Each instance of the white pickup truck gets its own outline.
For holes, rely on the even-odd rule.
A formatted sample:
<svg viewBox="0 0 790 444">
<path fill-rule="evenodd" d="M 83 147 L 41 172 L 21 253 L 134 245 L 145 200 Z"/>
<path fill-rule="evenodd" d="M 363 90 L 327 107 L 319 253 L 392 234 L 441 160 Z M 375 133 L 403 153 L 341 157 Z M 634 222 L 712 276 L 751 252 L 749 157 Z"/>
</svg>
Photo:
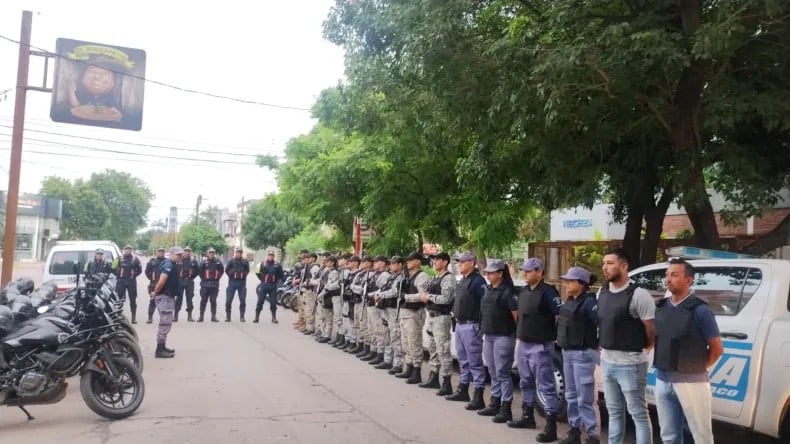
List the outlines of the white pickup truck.
<svg viewBox="0 0 790 444">
<path fill-rule="evenodd" d="M 766 259 L 716 259 L 690 261 L 696 270 L 694 289 L 697 296 L 705 300 L 716 316 L 724 347 L 724 353 L 712 369 L 710 375 L 713 398 L 712 410 L 714 419 L 790 442 L 790 261 Z M 638 285 L 649 290 L 657 298 L 665 296 L 665 272 L 667 267 L 665 263 L 646 266 L 632 271 L 629 275 Z M 652 404 L 655 375 L 653 368 L 648 375 L 648 399 Z"/>
</svg>

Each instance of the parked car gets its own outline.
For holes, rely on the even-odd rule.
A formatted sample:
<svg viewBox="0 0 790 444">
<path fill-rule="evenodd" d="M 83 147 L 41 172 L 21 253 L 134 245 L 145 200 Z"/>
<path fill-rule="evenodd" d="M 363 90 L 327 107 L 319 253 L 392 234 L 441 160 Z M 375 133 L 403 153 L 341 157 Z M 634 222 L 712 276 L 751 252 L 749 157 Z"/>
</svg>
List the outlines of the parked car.
<svg viewBox="0 0 790 444">
<path fill-rule="evenodd" d="M 101 248 L 104 252 L 104 259 L 111 263 L 120 257 L 121 253 L 117 245 L 111 241 L 100 240 L 96 241 L 59 241 L 53 246 L 48 255 L 43 269 L 43 282 L 54 280 L 58 286 L 58 292 L 64 292 L 74 287 L 75 279 L 75 264 L 83 268 L 85 263 L 93 260 L 96 249 Z"/>
</svg>

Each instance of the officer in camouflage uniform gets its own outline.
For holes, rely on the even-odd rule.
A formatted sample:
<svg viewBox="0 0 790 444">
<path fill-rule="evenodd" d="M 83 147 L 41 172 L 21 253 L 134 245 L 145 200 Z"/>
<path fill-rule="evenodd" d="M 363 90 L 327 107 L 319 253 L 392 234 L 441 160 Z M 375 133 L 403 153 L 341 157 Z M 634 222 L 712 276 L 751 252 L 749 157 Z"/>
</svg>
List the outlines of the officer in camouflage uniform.
<svg viewBox="0 0 790 444">
<path fill-rule="evenodd" d="M 351 255 L 346 253 L 337 258 L 337 269 L 339 276 L 340 289 L 337 295 L 332 297 L 332 327 L 334 340 L 329 344 L 336 348 L 343 346 L 346 342 L 343 321 L 343 311 L 346 304 L 346 298 L 344 294 L 347 289 L 346 283 L 349 273 L 347 262 Z"/>
<path fill-rule="evenodd" d="M 385 285 L 389 278 L 389 273 L 386 271 L 389 261 L 385 256 L 377 256 L 373 261 L 374 273 L 370 273 L 370 278 L 368 282 L 368 305 L 367 310 L 369 331 L 372 336 L 371 349 L 372 358 L 368 359 L 368 355 L 362 357 L 363 360 L 368 360 L 370 365 L 378 365 L 384 362 L 384 357 L 386 346 L 388 342 L 387 338 L 388 332 L 383 323 L 385 312 L 384 308 L 378 308 L 376 304 L 376 298 L 379 288 Z"/>
<path fill-rule="evenodd" d="M 399 256 L 395 256 L 390 259 L 389 276 L 385 284 L 380 286 L 377 296 L 378 306 L 383 309 L 383 325 L 385 329 L 385 360 L 374 368 L 388 370 L 391 375 L 402 373 L 403 369 L 402 363 L 403 359 L 403 353 L 401 345 L 401 336 L 399 320 L 399 302 L 402 290 L 402 283 L 404 276 L 403 270 L 404 260 Z"/>
<path fill-rule="evenodd" d="M 305 268 L 305 276 L 302 286 L 304 298 L 305 322 L 305 327 L 303 332 L 308 335 L 316 333 L 316 319 L 315 315 L 316 307 L 316 292 L 320 284 L 320 267 L 316 262 L 318 257 L 315 252 L 307 254 L 307 262 Z"/>
<path fill-rule="evenodd" d="M 453 359 L 450 351 L 452 322 L 450 314 L 451 314 L 457 282 L 455 276 L 447 270 L 451 257 L 446 253 L 439 253 L 434 259 L 434 268 L 437 274 L 428 287 L 428 290 L 421 293 L 421 301 L 427 304 L 426 308 L 428 315 L 429 330 L 431 337 L 429 346 L 431 373 L 433 377 L 420 386 L 426 388 L 436 387 L 440 376 L 442 381 L 437 396 L 447 396 L 453 393 L 451 382 Z"/>
<path fill-rule="evenodd" d="M 361 259 L 360 268 L 354 277 L 351 285 L 353 298 L 355 302 L 354 309 L 354 328 L 357 333 L 357 348 L 348 351 L 360 357 L 370 354 L 372 338 L 368 326 L 368 320 L 366 315 L 367 307 L 365 300 L 367 289 L 367 285 L 373 262 L 371 256 L 365 256 Z"/>
<path fill-rule="evenodd" d="M 404 359 L 405 367 L 403 372 L 396 375 L 396 377 L 407 379 L 406 384 L 417 384 L 422 382 L 421 371 L 423 356 L 423 330 L 426 314 L 423 303 L 420 298 L 420 293 L 426 290 L 430 277 L 421 270 L 423 256 L 417 251 L 407 257 L 406 261 L 408 277 L 403 286 L 403 301 L 401 305 L 400 316 L 401 335 L 404 352 Z"/>
<path fill-rule="evenodd" d="M 336 256 L 329 256 L 325 261 L 325 267 L 321 279 L 321 289 L 318 295 L 318 298 L 322 313 L 321 319 L 322 323 L 321 331 L 322 335 L 318 340 L 319 343 L 330 343 L 333 333 L 333 308 L 335 300 L 340 294 L 340 273 L 337 268 L 338 260 Z"/>
<path fill-rule="evenodd" d="M 343 305 L 341 313 L 341 318 L 344 337 L 342 342 L 338 343 L 335 347 L 341 350 L 346 351 L 357 347 L 357 331 L 354 324 L 355 320 L 354 315 L 355 305 L 354 298 L 351 287 L 354 278 L 359 271 L 360 257 L 348 255 L 347 265 L 341 278 L 343 281 L 343 293 L 342 295 Z"/>
</svg>

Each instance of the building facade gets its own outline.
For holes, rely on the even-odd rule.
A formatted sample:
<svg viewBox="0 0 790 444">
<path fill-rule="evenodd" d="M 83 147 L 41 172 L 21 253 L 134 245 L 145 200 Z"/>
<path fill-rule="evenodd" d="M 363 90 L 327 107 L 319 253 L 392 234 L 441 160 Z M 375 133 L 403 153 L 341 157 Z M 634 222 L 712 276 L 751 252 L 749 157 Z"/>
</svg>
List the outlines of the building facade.
<svg viewBox="0 0 790 444">
<path fill-rule="evenodd" d="M 62 218 L 63 204 L 62 200 L 45 197 L 39 194 L 20 193 L 18 205 L 16 228 L 15 259 L 21 260 L 44 261 L 51 247 L 59 236 L 60 222 Z M 5 224 L 6 204 L 6 192 L 2 191 L 0 195 L 2 202 L 2 223 Z"/>
</svg>

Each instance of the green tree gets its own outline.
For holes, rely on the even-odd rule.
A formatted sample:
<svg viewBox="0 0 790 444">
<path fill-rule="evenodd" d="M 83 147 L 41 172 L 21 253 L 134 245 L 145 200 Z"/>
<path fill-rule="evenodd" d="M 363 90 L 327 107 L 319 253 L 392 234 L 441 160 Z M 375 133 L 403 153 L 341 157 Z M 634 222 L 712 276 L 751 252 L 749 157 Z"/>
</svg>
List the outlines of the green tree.
<svg viewBox="0 0 790 444">
<path fill-rule="evenodd" d="M 326 237 L 323 236 L 319 227 L 314 225 L 308 225 L 299 233 L 287 241 L 285 245 L 285 256 L 288 265 L 293 265 L 297 258 L 300 250 L 305 249 L 314 252 L 325 249 Z"/>
<path fill-rule="evenodd" d="M 221 212 L 221 210 L 218 206 L 214 205 L 209 205 L 208 207 L 200 211 L 198 223 L 201 225 L 212 227 L 217 227 L 217 220 Z"/>
<path fill-rule="evenodd" d="M 220 232 L 214 228 L 205 225 L 185 224 L 180 228 L 178 237 L 180 242 L 185 246 L 189 246 L 197 253 L 205 253 L 208 249 L 213 247 L 219 255 L 226 252 L 228 247 Z"/>
<path fill-rule="evenodd" d="M 242 230 L 246 244 L 257 250 L 269 246 L 273 246 L 282 249 L 288 240 L 297 235 L 305 227 L 302 222 L 291 214 L 279 208 L 276 195 L 269 195 L 259 201 L 252 204 L 245 215 L 242 225 Z"/>
<path fill-rule="evenodd" d="M 153 247 L 152 241 L 155 235 L 162 232 L 162 230 L 153 228 L 140 233 L 138 233 L 134 242 L 136 249 L 149 254 L 153 253 L 152 249 Z"/>
</svg>

